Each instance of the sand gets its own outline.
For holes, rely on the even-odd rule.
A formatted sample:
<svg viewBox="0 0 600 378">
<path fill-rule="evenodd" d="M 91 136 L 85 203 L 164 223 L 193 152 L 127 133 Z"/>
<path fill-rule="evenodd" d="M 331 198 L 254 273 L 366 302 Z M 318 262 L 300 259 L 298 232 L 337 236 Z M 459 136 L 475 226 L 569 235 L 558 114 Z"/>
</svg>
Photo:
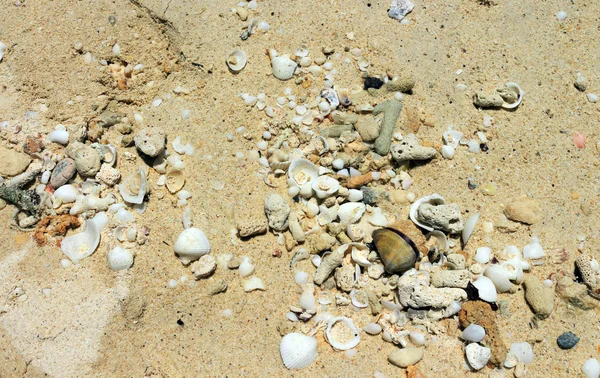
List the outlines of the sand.
<svg viewBox="0 0 600 378">
<path fill-rule="evenodd" d="M 496 222 L 505 204 L 527 194 L 542 204 L 542 221 L 510 233 L 476 231 L 465 250 L 472 255 L 476 247 L 486 245 L 500 251 L 505 245 L 523 246 L 537 235 L 549 256 L 565 248 L 568 260 L 556 265 L 549 260 L 529 273 L 543 279 L 561 271 L 572 275 L 580 234 L 586 237 L 583 250 L 598 257 L 598 108 L 573 86 L 578 71 L 590 80 L 588 94 L 600 90 L 597 64 L 600 54 L 596 15 L 600 12 L 599 3 L 534 2 L 418 1 L 405 26 L 387 17 L 388 1 L 260 1 L 256 17 L 271 24 L 270 32 L 239 39 L 246 24 L 230 11 L 237 3 L 186 0 L 43 2 L 4 0 L 1 5 L 5 17 L 0 28 L 0 39 L 9 47 L 0 66 L 0 121 L 8 121 L 10 126 L 2 130 L 2 147 L 12 146 L 25 135 L 48 134 L 57 124 L 78 125 L 106 110 L 127 114 L 142 113 L 146 125 L 163 128 L 171 141 L 176 135 L 193 144 L 197 154 L 186 159 L 186 189 L 194 194 L 189 203 L 195 214 L 195 225 L 207 233 L 214 254 L 250 255 L 268 290 L 245 294 L 236 271 L 218 269 L 214 277 L 228 281 L 228 292 L 215 296 L 205 295 L 206 280 L 169 289 L 168 280 L 192 275 L 173 254 L 172 246 L 181 229 L 181 211 L 174 197 L 162 189 L 154 190 L 145 213 L 136 222 L 150 228 L 150 243 L 136 248 L 135 266 L 126 273 L 112 273 L 106 265 L 107 242 L 77 267 L 61 268 L 62 251 L 53 243 L 39 248 L 26 234 L 10 226 L 13 208 L 10 204 L 0 212 L 0 376 L 110 377 L 273 376 L 371 376 L 377 370 L 389 377 L 405 374 L 386 360 L 395 346 L 364 333 L 354 358 L 335 351 L 319 336 L 319 357 L 310 367 L 295 373 L 284 368 L 279 355 L 280 325 L 289 325 L 284 316 L 301 292 L 289 268 L 290 255 L 272 233 L 242 241 L 230 238 L 237 214 L 251 211 L 261 216 L 263 199 L 272 191 L 285 195 L 285 179 L 275 179 L 278 189 L 266 187 L 254 161 L 236 158 L 234 153 L 255 150 L 263 130 L 264 113 L 246 108 L 236 94 L 265 92 L 272 101 L 290 86 L 300 97 L 320 88 L 317 82 L 307 89 L 271 77 L 267 48 L 288 54 L 305 42 L 315 58 L 326 45 L 347 56 L 354 46 L 363 50 L 373 73 L 413 74 L 418 81 L 412 95 L 406 96 L 399 125 L 406 125 L 409 112 L 425 115 L 431 124 L 418 129 L 419 140 L 440 145 L 442 133 L 451 125 L 471 136 L 481 127 L 484 115 L 493 116 L 494 124 L 487 133 L 489 152 L 473 156 L 462 148 L 451 162 L 440 158 L 412 169 L 413 191 L 418 197 L 437 192 L 459 205 L 465 217 L 480 211 L 480 222 Z M 499 294 L 508 304 L 508 316 L 497 315 L 505 343 L 531 341 L 536 358 L 526 369 L 526 377 L 577 377 L 584 360 L 598 356 L 598 308 L 583 312 L 558 299 L 552 316 L 530 329 L 531 312 L 520 288 L 515 294 Z M 465 365 L 462 342 L 450 331 L 428 337 L 424 358 L 416 366 L 428 377 L 494 375 L 490 366 L 471 374 Z M 526 93 L 523 102 L 515 111 L 479 110 L 472 105 L 472 95 L 479 91 L 489 92 L 508 81 L 517 82 Z M 143 71 L 122 91 L 99 60 L 145 65 Z M 231 74 L 224 65 L 227 52 L 238 47 L 246 51 L 249 65 L 238 75 Z M 335 82 L 344 88 L 363 82 L 355 66 L 339 63 Z M 582 338 L 576 348 L 564 352 L 556 346 L 556 336 L 570 330 Z M 130 146 L 131 159 L 120 159 L 118 167 L 125 178 L 144 162 Z M 365 311 L 354 313 L 346 308 L 339 313 L 352 315 L 359 325 L 373 320 Z M 484 196 L 479 188 L 486 182 L 498 184 L 496 196 Z M 578 149 L 571 138 L 576 131 L 587 135 L 586 147 Z M 110 129 L 105 138 L 118 146 L 119 133 Z M 17 286 L 27 294 L 13 301 L 9 296 Z M 394 205 L 394 212 L 406 217 L 408 205 Z M 313 273 L 309 260 L 298 263 L 298 268 Z M 554 15 L 563 9 L 569 17 L 560 23 Z M 178 85 L 189 89 L 190 94 L 172 94 Z M 480 186 L 474 190 L 467 188 L 469 176 Z M 115 42 L 122 48 L 118 58 L 111 53 Z M 183 108 L 191 110 L 191 119 L 181 120 Z M 592 214 L 585 216 L 580 206 L 590 204 Z M 164 98 L 159 108 L 149 105 L 155 98 Z M 242 125 L 250 140 L 234 132 Z M 458 83 L 467 85 L 466 91 L 454 88 Z M 220 191 L 212 188 L 221 181 L 225 185 Z M 85 63 L 88 51 L 95 60 Z M 150 172 L 152 183 L 159 174 Z"/>
</svg>

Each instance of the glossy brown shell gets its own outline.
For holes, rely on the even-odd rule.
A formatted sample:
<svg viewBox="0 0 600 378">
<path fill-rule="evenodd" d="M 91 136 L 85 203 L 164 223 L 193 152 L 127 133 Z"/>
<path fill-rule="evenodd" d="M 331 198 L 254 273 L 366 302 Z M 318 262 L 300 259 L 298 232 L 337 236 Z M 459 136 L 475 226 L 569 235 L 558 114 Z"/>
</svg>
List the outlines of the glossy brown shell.
<svg viewBox="0 0 600 378">
<path fill-rule="evenodd" d="M 374 231 L 372 235 L 373 241 L 373 245 L 380 256 L 386 271 L 391 274 L 400 274 L 414 267 L 419 256 L 419 252 L 416 245 L 410 238 L 400 231 L 390 228 L 382 228 Z"/>
</svg>

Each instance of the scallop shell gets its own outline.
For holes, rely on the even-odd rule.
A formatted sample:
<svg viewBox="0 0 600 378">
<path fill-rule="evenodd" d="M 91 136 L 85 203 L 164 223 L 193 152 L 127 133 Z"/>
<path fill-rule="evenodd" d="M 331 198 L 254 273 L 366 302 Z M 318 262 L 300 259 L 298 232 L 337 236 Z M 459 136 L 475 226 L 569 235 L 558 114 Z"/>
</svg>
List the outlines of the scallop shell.
<svg viewBox="0 0 600 378">
<path fill-rule="evenodd" d="M 334 349 L 340 351 L 348 350 L 354 348 L 360 341 L 360 333 L 358 328 L 354 325 L 353 321 L 349 318 L 341 316 L 343 317 L 334 317 L 329 319 L 327 323 L 327 327 L 325 331 L 325 338 Z M 332 330 L 333 326 L 339 322 L 343 322 L 350 330 L 353 334 L 352 338 L 344 342 L 336 338 L 336 336 Z"/>
<path fill-rule="evenodd" d="M 524 93 L 518 84 L 513 82 L 509 82 L 505 84 L 508 89 L 514 92 L 518 95 L 517 101 L 513 103 L 509 103 L 505 102 L 501 106 L 506 109 L 512 109 L 518 107 L 522 101 Z"/>
<path fill-rule="evenodd" d="M 182 189 L 185 183 L 185 179 L 183 171 L 178 169 L 170 169 L 166 174 L 166 184 L 167 188 L 171 193 L 175 193 Z"/>
<path fill-rule="evenodd" d="M 446 204 L 445 199 L 441 196 L 437 194 L 433 194 L 428 196 L 423 197 L 417 200 L 411 205 L 410 212 L 410 219 L 418 226 L 428 231 L 433 231 L 434 228 L 419 222 L 417 219 L 417 211 L 420 206 L 424 203 L 429 203 L 435 205 L 442 205 Z"/>
<path fill-rule="evenodd" d="M 360 202 L 348 202 L 350 203 L 345 203 L 340 206 L 338 210 L 338 216 L 341 222 L 345 224 L 350 224 L 358 222 L 364 213 L 366 209 L 365 204 Z"/>
<path fill-rule="evenodd" d="M 174 247 L 175 252 L 184 265 L 186 265 L 193 261 L 197 260 L 202 256 L 210 252 L 210 244 L 208 239 L 204 233 L 200 229 L 191 227 L 181 232 L 176 241 Z"/>
<path fill-rule="evenodd" d="M 237 73 L 243 69 L 247 63 L 247 57 L 245 51 L 236 49 L 229 52 L 227 56 L 226 63 L 228 67 L 232 72 Z"/>
<path fill-rule="evenodd" d="M 373 241 L 372 245 L 379 254 L 386 271 L 391 274 L 400 274 L 414 267 L 419 255 L 418 249 L 414 242 L 407 236 L 403 233 L 395 229 L 389 228 L 382 228 L 374 231 L 372 235 Z"/>
<path fill-rule="evenodd" d="M 297 185 L 301 187 L 307 183 L 312 183 L 312 181 L 316 180 L 319 174 L 319 170 L 317 166 L 308 160 L 306 159 L 300 158 L 292 161 L 289 167 L 288 173 L 288 177 Z"/>
<path fill-rule="evenodd" d="M 338 181 L 332 177 L 328 176 L 320 176 L 312 182 L 312 188 L 315 192 L 318 198 L 322 198 L 321 199 L 329 197 L 335 194 L 338 190 L 340 186 Z"/>
<path fill-rule="evenodd" d="M 149 184 L 144 171 L 141 167 L 138 171 L 126 178 L 119 186 L 119 190 L 122 197 L 125 202 L 136 204 L 141 204 L 143 201 L 145 196 L 149 191 Z"/>
<path fill-rule="evenodd" d="M 313 337 L 298 333 L 290 333 L 283 337 L 280 344 L 280 352 L 284 365 L 289 369 L 301 369 L 308 366 L 314 362 L 318 355 L 317 348 L 318 341 Z"/>
</svg>

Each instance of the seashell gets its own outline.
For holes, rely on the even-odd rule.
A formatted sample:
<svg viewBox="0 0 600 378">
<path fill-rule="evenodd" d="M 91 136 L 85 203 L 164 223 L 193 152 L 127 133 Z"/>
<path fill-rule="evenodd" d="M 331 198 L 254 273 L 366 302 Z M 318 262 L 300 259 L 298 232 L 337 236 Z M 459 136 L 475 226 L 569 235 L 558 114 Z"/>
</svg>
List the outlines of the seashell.
<svg viewBox="0 0 600 378">
<path fill-rule="evenodd" d="M 351 302 L 355 307 L 360 308 L 364 308 L 368 307 L 369 303 L 368 302 L 368 298 L 366 292 L 363 290 L 352 290 L 350 294 L 351 298 Z M 357 296 L 361 296 L 361 299 L 357 298 Z M 364 302 L 360 301 L 364 298 Z"/>
<path fill-rule="evenodd" d="M 433 230 L 435 231 L 432 231 L 426 235 L 426 239 L 429 241 L 433 239 L 431 238 L 435 238 L 434 244 L 428 245 L 430 251 L 433 247 L 434 248 L 441 252 L 447 252 L 448 250 L 448 244 L 446 235 L 442 232 L 438 230 Z"/>
<path fill-rule="evenodd" d="M 238 271 L 241 277 L 245 277 L 249 276 L 254 273 L 255 267 L 252 263 L 249 257 L 244 257 L 241 263 L 238 268 Z"/>
<path fill-rule="evenodd" d="M 332 110 L 339 106 L 340 102 L 338 95 L 335 90 L 334 90 L 330 88 L 326 89 L 323 89 L 321 92 L 320 97 L 326 100 L 330 103 L 330 109 Z"/>
<path fill-rule="evenodd" d="M 334 349 L 339 351 L 343 351 L 351 349 L 355 347 L 360 341 L 360 335 L 359 330 L 354 324 L 351 319 L 341 316 L 343 317 L 334 317 L 329 319 L 327 323 L 327 327 L 325 331 L 325 338 Z M 333 330 L 333 326 L 339 322 L 344 323 L 345 325 L 354 336 L 348 340 L 343 342 L 337 338 L 337 336 Z M 345 331 L 344 334 L 348 334 Z"/>
<path fill-rule="evenodd" d="M 339 182 L 335 179 L 329 176 L 320 176 L 312 181 L 312 188 L 315 192 L 318 198 L 322 199 L 329 197 L 333 195 L 338 191 L 339 187 Z"/>
<path fill-rule="evenodd" d="M 312 181 L 316 180 L 319 175 L 319 171 L 318 167 L 307 159 L 300 158 L 292 160 L 288 170 L 288 176 L 297 186 L 302 187 L 308 183 L 312 184 Z"/>
<path fill-rule="evenodd" d="M 508 272 L 505 268 L 500 265 L 495 264 L 490 265 L 484 270 L 483 275 L 489 278 L 493 283 L 498 292 L 502 293 L 510 290 L 513 286 L 508 277 Z"/>
<path fill-rule="evenodd" d="M 84 231 L 77 234 L 68 236 L 63 239 L 61 243 L 61 249 L 66 256 L 75 264 L 77 264 L 83 259 L 91 255 L 96 249 L 100 241 L 100 232 L 105 224 L 106 213 L 98 213 L 94 218 L 86 221 Z"/>
<path fill-rule="evenodd" d="M 205 235 L 200 229 L 191 227 L 181 232 L 176 241 L 174 247 L 175 252 L 184 265 L 187 265 L 191 262 L 197 260 L 202 256 L 210 252 L 210 244 L 207 237 Z"/>
<path fill-rule="evenodd" d="M 314 362 L 318 355 L 317 348 L 318 343 L 316 338 L 295 332 L 285 335 L 282 339 L 280 345 L 280 352 L 284 365 L 289 369 L 301 369 L 308 366 Z"/>
<path fill-rule="evenodd" d="M 461 236 L 462 238 L 463 246 L 466 245 L 472 234 L 473 233 L 480 216 L 479 212 L 478 214 L 475 214 L 470 217 L 465 221 Z"/>
<path fill-rule="evenodd" d="M 265 291 L 266 289 L 265 285 L 261 279 L 255 276 L 254 276 L 249 279 L 244 281 L 243 282 L 243 287 L 245 292 L 249 292 L 257 290 Z"/>
<path fill-rule="evenodd" d="M 145 196 L 149 191 L 149 184 L 147 180 L 146 175 L 142 168 L 139 168 L 137 172 L 131 175 L 122 182 L 119 186 L 119 190 L 122 197 L 125 202 L 136 204 L 141 204 L 143 201 Z"/>
<path fill-rule="evenodd" d="M 516 101 L 511 103 L 505 102 L 502 105 L 503 108 L 508 109 L 512 109 L 518 107 L 522 101 L 524 93 L 518 84 L 513 82 L 509 82 L 505 84 L 506 89 L 513 92 L 517 95 L 517 99 Z"/>
<path fill-rule="evenodd" d="M 347 199 L 351 202 L 357 202 L 362 201 L 364 195 L 362 191 L 357 189 L 349 189 L 349 193 Z"/>
<path fill-rule="evenodd" d="M 249 20 L 247 30 L 248 35 L 251 35 L 255 33 L 258 28 L 260 22 L 255 18 Z"/>
<path fill-rule="evenodd" d="M 401 274 L 410 269 L 413 268 L 419 256 L 419 252 L 414 242 L 407 236 L 403 233 L 392 228 L 382 228 L 374 231 L 372 235 L 373 241 L 372 245 L 379 254 L 386 271 L 391 274 Z"/>
<path fill-rule="evenodd" d="M 384 227 L 388 226 L 388 221 L 386 217 L 382 212 L 382 208 L 374 208 L 371 214 L 367 219 L 369 223 L 375 226 Z"/>
<path fill-rule="evenodd" d="M 348 202 L 350 203 L 345 203 L 340 206 L 338 210 L 338 216 L 341 222 L 345 224 L 350 224 L 358 222 L 364 213 L 366 209 L 365 204 L 360 202 Z"/>
<path fill-rule="evenodd" d="M 289 159 L 289 154 L 282 150 L 278 149 L 271 154 L 268 160 L 269 162 L 269 166 L 274 170 L 280 169 L 284 171 L 288 169 L 291 163 Z"/>
<path fill-rule="evenodd" d="M 363 227 L 359 225 L 355 224 L 348 224 L 346 229 L 346 233 L 349 238 L 353 241 L 356 242 L 362 240 L 365 236 L 365 231 Z"/>
<path fill-rule="evenodd" d="M 367 103 L 363 104 L 362 104 L 355 106 L 355 112 L 359 114 L 365 114 L 370 113 L 373 111 L 374 107 L 371 105 Z"/>
<path fill-rule="evenodd" d="M 79 193 L 79 191 L 73 185 L 67 184 L 69 185 L 64 185 L 55 190 L 54 195 L 55 198 L 61 201 L 61 203 L 71 203 L 75 201 Z"/>
<path fill-rule="evenodd" d="M 109 268 L 114 271 L 123 270 L 129 269 L 133 264 L 133 257 L 132 253 L 128 250 L 119 246 L 109 251 L 107 256 Z"/>
<path fill-rule="evenodd" d="M 358 243 L 347 243 L 338 248 L 345 251 L 349 248 L 351 248 L 351 256 L 353 261 L 357 264 L 364 267 L 368 267 L 373 264 L 368 260 L 368 256 L 370 251 L 366 245 Z"/>
<path fill-rule="evenodd" d="M 173 168 L 169 170 L 166 174 L 166 184 L 167 188 L 171 193 L 175 193 L 182 189 L 185 183 L 185 179 L 184 174 L 182 170 Z"/>
<path fill-rule="evenodd" d="M 475 286 L 478 290 L 479 298 L 487 302 L 495 302 L 497 299 L 497 295 L 496 288 L 492 280 L 484 275 L 480 275 L 478 279 L 473 282 L 473 286 Z"/>
<path fill-rule="evenodd" d="M 228 67 L 231 72 L 236 73 L 240 72 L 245 66 L 247 62 L 247 58 L 246 53 L 242 50 L 237 49 L 229 52 L 226 59 L 226 63 Z"/>
<path fill-rule="evenodd" d="M 455 149 L 459 146 L 460 143 L 463 138 L 463 133 L 459 131 L 451 129 L 449 129 L 443 133 L 443 138 L 445 145 L 452 147 Z"/>
<path fill-rule="evenodd" d="M 422 204 L 427 203 L 434 205 L 446 205 L 445 199 L 441 196 L 437 194 L 433 194 L 428 196 L 423 197 L 417 200 L 411 205 L 410 212 L 410 219 L 418 226 L 428 231 L 433 231 L 434 228 L 424 224 L 420 223 L 417 218 L 417 213 L 418 209 Z"/>
<path fill-rule="evenodd" d="M 297 67 L 297 64 L 287 56 L 277 56 L 277 52 L 273 49 L 269 49 L 269 55 L 271 59 L 272 72 L 275 77 L 282 81 L 289 80 L 293 75 Z"/>
<path fill-rule="evenodd" d="M 307 46 L 304 42 L 301 46 L 294 51 L 294 55 L 301 58 L 306 57 L 309 55 L 309 51 Z"/>
<path fill-rule="evenodd" d="M 346 88 L 341 88 L 337 91 L 339 102 L 342 106 L 346 107 L 350 106 L 352 102 L 351 101 L 349 97 L 350 93 L 350 90 Z"/>
</svg>

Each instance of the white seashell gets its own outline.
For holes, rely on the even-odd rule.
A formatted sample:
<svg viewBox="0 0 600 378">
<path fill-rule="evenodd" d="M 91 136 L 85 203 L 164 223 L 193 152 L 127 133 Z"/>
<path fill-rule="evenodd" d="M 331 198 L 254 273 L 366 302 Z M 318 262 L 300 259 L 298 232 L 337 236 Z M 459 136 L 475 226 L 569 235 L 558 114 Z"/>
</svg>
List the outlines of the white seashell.
<svg viewBox="0 0 600 378">
<path fill-rule="evenodd" d="M 254 276 L 249 279 L 244 281 L 243 283 L 243 287 L 245 292 L 249 292 L 257 290 L 262 290 L 262 291 L 266 290 L 266 288 L 263 282 L 260 278 Z"/>
<path fill-rule="evenodd" d="M 290 333 L 283 337 L 280 344 L 280 352 L 284 365 L 289 369 L 301 369 L 306 367 L 313 363 L 318 354 L 317 349 L 317 342 L 316 338 L 298 333 Z"/>
<path fill-rule="evenodd" d="M 438 230 L 435 230 L 430 232 L 425 236 L 428 241 L 431 237 L 435 237 L 437 240 L 436 244 L 435 244 L 439 250 L 443 252 L 447 252 L 448 250 L 448 241 L 446 235 L 442 232 Z"/>
<path fill-rule="evenodd" d="M 65 130 L 53 130 L 49 135 L 49 137 L 50 141 L 64 145 L 68 144 L 69 138 L 69 133 Z"/>
<path fill-rule="evenodd" d="M 307 203 L 305 212 L 308 218 L 313 218 L 318 215 L 318 214 L 320 210 L 318 205 L 314 199 L 312 200 L 314 201 L 310 201 Z"/>
<path fill-rule="evenodd" d="M 593 358 L 588 358 L 584 363 L 581 368 L 581 371 L 586 378 L 598 378 L 600 375 L 600 364 L 597 359 Z"/>
<path fill-rule="evenodd" d="M 524 273 L 522 268 L 520 267 L 516 267 L 507 262 L 503 262 L 501 265 L 503 268 L 507 270 L 508 278 L 509 280 L 513 281 L 517 284 L 521 284 L 524 278 Z"/>
<path fill-rule="evenodd" d="M 359 225 L 355 224 L 348 224 L 346 229 L 346 233 L 349 238 L 353 241 L 356 242 L 361 240 L 365 237 L 366 233 L 363 227 Z"/>
<path fill-rule="evenodd" d="M 115 214 L 114 218 L 120 223 L 125 223 L 132 222 L 136 219 L 135 218 L 133 214 L 127 210 L 123 208 L 120 208 Z"/>
<path fill-rule="evenodd" d="M 368 298 L 366 292 L 363 290 L 352 290 L 350 294 L 352 304 L 356 307 L 359 308 L 364 308 L 368 307 Z M 365 301 L 361 303 L 361 300 L 357 298 L 357 294 L 359 294 L 363 297 Z"/>
<path fill-rule="evenodd" d="M 277 56 L 275 49 L 269 49 L 269 54 L 271 58 L 272 73 L 278 79 L 283 81 L 291 79 L 296 69 L 297 65 L 293 60 L 286 56 Z"/>
<path fill-rule="evenodd" d="M 347 199 L 351 202 L 357 202 L 362 201 L 363 197 L 363 193 L 361 190 L 355 189 L 349 189 L 348 194 L 349 192 Z"/>
<path fill-rule="evenodd" d="M 368 218 L 367 221 L 374 226 L 385 227 L 388 225 L 388 221 L 386 217 L 382 212 L 382 208 L 374 208 L 371 214 Z"/>
<path fill-rule="evenodd" d="M 301 58 L 303 57 L 307 57 L 309 55 L 309 51 L 307 46 L 306 44 L 302 44 L 301 46 L 294 51 L 294 55 Z"/>
<path fill-rule="evenodd" d="M 443 133 L 443 138 L 445 145 L 447 145 L 456 149 L 460 143 L 463 138 L 463 133 L 456 130 L 450 129 L 447 130 L 447 131 Z"/>
<path fill-rule="evenodd" d="M 443 145 L 441 148 L 441 153 L 444 158 L 450 160 L 452 160 L 455 155 L 455 148 L 449 145 Z"/>
<path fill-rule="evenodd" d="M 488 247 L 481 247 L 477 248 L 476 253 L 474 259 L 477 263 L 481 264 L 485 264 L 489 262 L 491 257 L 492 251 L 492 249 Z"/>
<path fill-rule="evenodd" d="M 470 367 L 476 370 L 480 370 L 486 366 L 491 356 L 491 349 L 480 345 L 476 343 L 471 343 L 465 347 L 465 354 Z"/>
<path fill-rule="evenodd" d="M 302 57 L 299 61 L 299 65 L 302 67 L 307 67 L 311 65 L 312 63 L 312 59 L 308 57 Z"/>
<path fill-rule="evenodd" d="M 497 299 L 497 294 L 495 286 L 493 282 L 487 277 L 480 275 L 478 279 L 473 282 L 473 287 L 474 286 L 478 289 L 479 297 L 483 300 L 487 302 L 495 302 Z"/>
<path fill-rule="evenodd" d="M 531 345 L 527 342 L 516 342 L 512 343 L 507 357 L 507 361 L 511 357 L 516 357 L 517 362 L 521 362 L 526 365 L 531 363 L 534 358 L 534 353 Z M 506 367 L 506 361 L 505 364 Z"/>
<path fill-rule="evenodd" d="M 326 100 L 330 103 L 330 109 L 334 109 L 338 107 L 340 103 L 338 95 L 336 91 L 330 88 L 321 91 L 320 97 Z"/>
<path fill-rule="evenodd" d="M 298 285 L 302 285 L 308 282 L 308 280 L 309 276 L 307 272 L 301 271 L 299 271 L 295 273 L 295 281 Z"/>
<path fill-rule="evenodd" d="M 146 175 L 142 168 L 139 168 L 138 171 L 131 175 L 122 182 L 119 186 L 119 190 L 122 197 L 125 202 L 136 204 L 141 204 L 143 201 L 145 196 L 149 191 L 149 185 L 147 180 Z"/>
<path fill-rule="evenodd" d="M 364 213 L 366 209 L 365 203 L 355 202 L 350 202 L 348 203 L 341 204 L 338 210 L 338 217 L 342 223 L 349 224 L 358 222 Z"/>
<path fill-rule="evenodd" d="M 421 346 L 425 345 L 426 341 L 425 335 L 419 332 L 417 332 L 413 331 L 409 333 L 409 338 L 412 343 L 417 346 Z"/>
<path fill-rule="evenodd" d="M 199 228 L 189 228 L 181 232 L 176 241 L 174 247 L 175 252 L 184 265 L 186 265 L 193 261 L 197 260 L 202 256 L 210 252 L 210 244 L 207 237 L 205 235 Z"/>
<path fill-rule="evenodd" d="M 1 42 L 0 43 L 0 62 L 1 62 L 5 53 L 7 49 L 7 45 L 5 43 Z"/>
<path fill-rule="evenodd" d="M 545 253 L 540 243 L 539 244 L 539 239 L 535 237 L 532 237 L 532 243 L 528 244 L 523 247 L 523 257 L 527 259 L 539 259 L 544 257 Z"/>
<path fill-rule="evenodd" d="M 294 185 L 288 188 L 288 194 L 290 197 L 294 197 L 298 195 L 300 192 L 300 187 Z"/>
<path fill-rule="evenodd" d="M 513 286 L 509 279 L 509 275 L 506 269 L 500 265 L 496 264 L 492 264 L 484 270 L 483 275 L 489 278 L 494 284 L 498 292 L 500 293 L 509 291 Z"/>
<path fill-rule="evenodd" d="M 270 25 L 265 21 L 260 21 L 257 26 L 257 30 L 261 31 L 266 32 L 270 29 Z"/>
<path fill-rule="evenodd" d="M 476 324 L 472 323 L 462 331 L 462 338 L 465 340 L 473 342 L 480 342 L 484 338 L 486 333 L 484 328 Z"/>
<path fill-rule="evenodd" d="M 327 323 L 327 327 L 325 331 L 325 338 L 334 349 L 339 351 L 343 351 L 351 349 L 355 347 L 360 341 L 360 337 L 359 330 L 354 324 L 351 319 L 341 316 L 343 317 L 334 317 L 329 319 Z M 344 324 L 350 331 L 353 335 L 353 337 L 347 341 L 343 342 L 337 339 L 334 331 L 333 330 L 333 326 L 338 322 Z"/>
<path fill-rule="evenodd" d="M 251 262 L 250 258 L 245 257 L 238 267 L 238 271 L 241 277 L 245 277 L 249 276 L 254 273 L 255 267 Z"/>
<path fill-rule="evenodd" d="M 166 174 L 166 186 L 170 193 L 175 193 L 182 189 L 185 184 L 185 177 L 183 172 L 181 169 L 171 168 Z"/>
<path fill-rule="evenodd" d="M 312 185 L 310 183 L 306 183 L 300 188 L 300 192 L 299 193 L 301 197 L 307 199 L 311 197 L 312 197 L 313 193 Z"/>
<path fill-rule="evenodd" d="M 318 198 L 322 198 L 321 199 L 329 197 L 333 195 L 338 191 L 339 187 L 339 182 L 335 179 L 331 177 L 327 176 L 320 176 L 312 181 L 312 188 L 315 192 Z"/>
<path fill-rule="evenodd" d="M 302 309 L 307 310 L 314 308 L 316 303 L 315 302 L 314 294 L 310 291 L 304 291 L 301 295 L 300 300 L 299 298 L 298 304 Z"/>
<path fill-rule="evenodd" d="M 100 241 L 100 232 L 105 224 L 106 213 L 98 213 L 94 218 L 86 221 L 84 231 L 77 234 L 65 237 L 61 243 L 61 249 L 65 254 L 74 264 L 78 264 L 83 259 L 91 255 L 96 249 Z"/>
<path fill-rule="evenodd" d="M 513 103 L 509 103 L 505 102 L 501 106 L 506 109 L 512 109 L 518 107 L 522 101 L 524 93 L 518 84 L 513 82 L 510 82 L 505 84 L 508 89 L 514 92 L 518 95 L 517 101 Z"/>
<path fill-rule="evenodd" d="M 184 229 L 187 229 L 193 226 L 193 212 L 191 208 L 190 207 L 186 207 L 183 212 L 182 215 L 182 221 Z"/>
<path fill-rule="evenodd" d="M 366 245 L 358 243 L 348 243 L 339 247 L 343 254 L 349 248 L 351 248 L 351 256 L 353 261 L 357 264 L 364 267 L 368 267 L 373 264 L 368 260 L 368 256 L 370 252 L 369 248 Z"/>
<path fill-rule="evenodd" d="M 331 294 L 327 291 L 322 291 L 319 295 L 318 300 L 319 304 L 323 305 L 327 305 L 332 303 L 332 298 Z"/>
<path fill-rule="evenodd" d="M 368 323 L 362 328 L 364 329 L 362 330 L 371 335 L 376 335 L 382 332 L 382 328 L 379 324 L 375 323 Z"/>
<path fill-rule="evenodd" d="M 323 73 L 323 69 L 320 66 L 314 65 L 311 66 L 307 68 L 307 70 L 310 73 L 315 76 L 321 75 Z"/>
<path fill-rule="evenodd" d="M 299 320 L 296 314 L 290 311 L 291 312 L 286 313 L 286 318 L 291 321 L 294 322 L 298 322 Z"/>
<path fill-rule="evenodd" d="M 477 213 L 468 218 L 464 223 L 464 227 L 461 234 L 462 238 L 463 246 L 466 245 L 471 236 L 475 229 L 475 228 L 480 216 L 480 213 Z"/>
<path fill-rule="evenodd" d="M 320 265 L 322 260 L 321 256 L 317 255 L 312 255 L 310 258 L 313 265 L 318 268 Z"/>
<path fill-rule="evenodd" d="M 428 226 L 423 224 L 418 221 L 416 216 L 418 208 L 423 204 L 428 203 L 436 205 L 441 205 L 446 204 L 445 199 L 441 196 L 437 194 L 433 194 L 428 196 L 423 197 L 417 200 L 411 205 L 410 212 L 410 219 L 418 226 L 428 231 L 434 231 L 433 227 Z"/>
<path fill-rule="evenodd" d="M 301 158 L 292 160 L 288 172 L 288 177 L 294 181 L 296 185 L 301 187 L 307 183 L 312 183 L 312 181 L 316 180 L 319 175 L 319 168 L 314 164 L 306 159 Z"/>
<path fill-rule="evenodd" d="M 109 268 L 114 271 L 123 270 L 129 269 L 133 264 L 133 257 L 132 253 L 128 250 L 124 248 L 118 246 L 113 249 L 109 251 L 107 256 Z"/>
<path fill-rule="evenodd" d="M 54 195 L 55 198 L 59 200 L 63 203 L 71 203 L 75 201 L 79 193 L 79 191 L 72 185 L 68 184 L 62 186 L 55 190 Z"/>
</svg>

